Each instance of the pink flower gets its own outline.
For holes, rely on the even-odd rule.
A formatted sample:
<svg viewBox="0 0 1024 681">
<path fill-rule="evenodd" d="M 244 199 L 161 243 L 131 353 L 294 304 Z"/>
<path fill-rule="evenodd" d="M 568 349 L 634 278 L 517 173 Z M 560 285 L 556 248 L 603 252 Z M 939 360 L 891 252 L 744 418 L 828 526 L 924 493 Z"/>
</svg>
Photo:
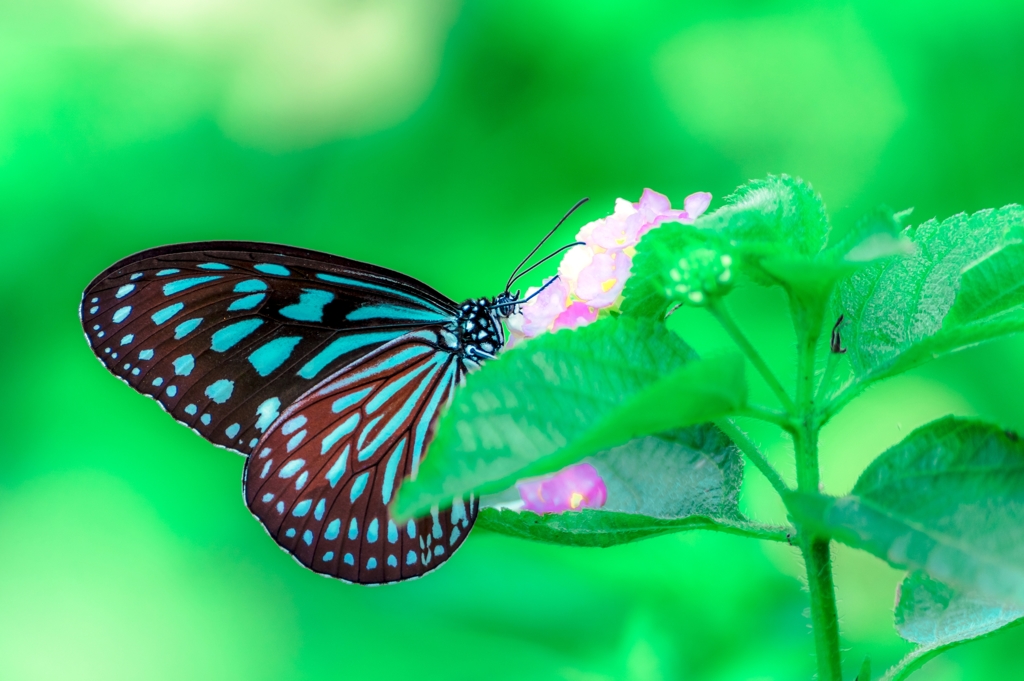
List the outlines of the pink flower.
<svg viewBox="0 0 1024 681">
<path fill-rule="evenodd" d="M 580 463 L 568 467 L 549 477 L 522 481 L 516 484 L 526 509 L 538 513 L 554 513 L 585 508 L 600 508 L 605 504 L 607 497 L 607 489 L 596 469 L 590 463 Z"/>
<path fill-rule="evenodd" d="M 579 299 L 593 307 L 602 308 L 611 306 L 621 293 L 629 275 L 632 262 L 630 256 L 621 251 L 608 251 L 595 254 L 592 260 L 579 274 L 574 293 Z"/>
<path fill-rule="evenodd" d="M 633 205 L 636 210 L 635 219 L 638 223 L 638 238 L 663 222 L 682 220 L 688 217 L 685 210 L 673 210 L 669 200 L 666 196 L 647 188 L 643 192 L 639 202 Z"/>
<path fill-rule="evenodd" d="M 698 192 L 687 196 L 684 200 L 684 211 L 687 215 L 681 221 L 685 222 L 694 221 L 704 213 L 709 206 L 713 196 L 707 192 Z"/>
<path fill-rule="evenodd" d="M 588 324 L 596 320 L 598 315 L 598 310 L 580 301 L 574 302 L 563 312 L 555 319 L 552 325 L 552 330 L 556 331 L 563 328 L 569 328 L 571 329 Z"/>
<path fill-rule="evenodd" d="M 622 249 L 635 246 L 640 237 L 639 230 L 642 225 L 640 221 L 636 219 L 637 211 L 634 205 L 623 199 L 617 199 L 615 213 L 607 217 L 593 222 L 580 229 L 577 239 L 582 241 L 589 246 L 607 250 Z"/>
<path fill-rule="evenodd" d="M 644 234 L 666 221 L 692 222 L 707 209 L 712 195 L 702 192 L 692 194 L 684 200 L 685 210 L 673 210 L 668 197 L 646 188 L 636 204 L 618 198 L 613 214 L 585 225 L 576 236 L 581 244 L 569 249 L 563 257 L 559 267 L 559 281 L 553 283 L 538 296 L 522 304 L 519 312 L 509 317 L 508 324 L 511 331 L 509 346 L 521 340 L 534 337 L 546 331 L 582 326 L 595 320 L 602 309 L 614 306 L 618 301 L 630 272 L 635 247 Z M 539 289 L 531 288 L 523 298 L 527 298 Z"/>
<path fill-rule="evenodd" d="M 508 318 L 507 322 L 514 340 L 521 338 L 530 338 L 540 334 L 549 328 L 559 315 L 565 311 L 569 303 L 569 291 L 565 282 L 560 279 L 548 284 L 544 290 L 521 306 L 518 312 Z M 529 297 L 538 291 L 540 287 L 530 287 L 523 298 Z"/>
</svg>

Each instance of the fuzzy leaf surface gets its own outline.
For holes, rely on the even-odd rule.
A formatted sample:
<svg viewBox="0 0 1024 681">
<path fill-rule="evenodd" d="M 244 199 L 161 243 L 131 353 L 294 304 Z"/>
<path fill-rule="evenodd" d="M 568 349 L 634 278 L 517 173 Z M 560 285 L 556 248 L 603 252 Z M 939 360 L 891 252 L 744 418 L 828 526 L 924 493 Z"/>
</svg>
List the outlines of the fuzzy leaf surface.
<svg viewBox="0 0 1024 681">
<path fill-rule="evenodd" d="M 668 223 L 646 235 L 638 246 L 633 265 L 633 273 L 624 290 L 623 313 L 639 316 L 663 316 L 673 302 L 666 288 L 666 273 L 675 266 L 680 255 L 688 246 L 699 245 L 730 255 L 735 261 L 737 274 L 744 274 L 765 285 L 782 284 L 809 308 L 820 309 L 825 305 L 837 281 L 876 260 L 907 253 L 910 245 L 900 233 L 901 226 L 890 210 L 878 209 L 841 234 L 833 234 L 821 199 L 806 181 L 783 175 L 747 183 L 726 199 L 726 205 L 691 225 Z"/>
<path fill-rule="evenodd" d="M 1024 607 L 1007 605 L 958 591 L 919 571 L 908 574 L 898 589 L 895 613 L 895 626 L 901 637 L 920 645 L 886 674 L 886 679 L 902 679 L 940 653 L 963 643 L 988 635 L 1008 626 L 1024 622 Z"/>
<path fill-rule="evenodd" d="M 639 438 L 586 459 L 599 471 L 607 490 L 607 501 L 602 508 L 540 515 L 529 511 L 485 509 L 477 522 L 494 531 L 535 540 L 575 546 L 609 546 L 685 529 L 720 529 L 732 531 L 748 527 L 737 506 L 743 468 L 741 453 L 728 437 L 711 423 Z"/>
<path fill-rule="evenodd" d="M 439 423 L 435 437 L 415 479 L 405 481 L 399 491 L 396 513 L 408 517 L 473 489 L 480 494 L 506 489 L 519 479 L 554 472 L 593 453 L 605 450 L 642 436 L 709 421 L 737 411 L 745 404 L 746 392 L 742 358 L 733 355 L 698 361 L 689 347 L 659 321 L 623 317 L 605 319 L 577 330 L 543 335 L 514 348 L 470 375 L 465 386 L 456 391 L 453 403 Z"/>
<path fill-rule="evenodd" d="M 927 359 L 1024 328 L 1024 249 L 1021 245 L 1024 226 L 1024 209 L 1013 204 L 1004 208 L 957 215 L 940 222 L 932 220 L 904 232 L 917 250 L 908 257 L 884 260 L 854 274 L 842 282 L 835 297 L 835 313 L 847 316 L 843 332 L 852 368 L 859 377 L 875 379 L 911 368 Z"/>
<path fill-rule="evenodd" d="M 992 600 L 1024 607 L 1024 446 L 1016 435 L 977 421 L 948 417 L 922 427 L 876 459 L 857 482 L 850 495 L 835 500 L 824 497 L 797 499 L 792 508 L 797 516 L 819 522 L 821 529 L 845 544 L 868 551 L 897 567 L 924 571 L 936 580 Z"/>
</svg>

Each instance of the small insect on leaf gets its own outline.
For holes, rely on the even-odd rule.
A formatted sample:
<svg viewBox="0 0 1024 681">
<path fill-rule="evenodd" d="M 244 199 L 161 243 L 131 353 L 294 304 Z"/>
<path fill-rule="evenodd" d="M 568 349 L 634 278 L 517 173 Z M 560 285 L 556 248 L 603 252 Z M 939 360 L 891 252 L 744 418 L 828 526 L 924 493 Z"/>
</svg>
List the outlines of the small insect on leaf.
<svg viewBox="0 0 1024 681">
<path fill-rule="evenodd" d="M 841 314 L 837 320 L 831 332 L 830 349 L 832 354 L 843 354 L 847 352 L 846 348 L 843 348 L 841 339 L 840 328 L 844 320 L 845 315 Z"/>
</svg>

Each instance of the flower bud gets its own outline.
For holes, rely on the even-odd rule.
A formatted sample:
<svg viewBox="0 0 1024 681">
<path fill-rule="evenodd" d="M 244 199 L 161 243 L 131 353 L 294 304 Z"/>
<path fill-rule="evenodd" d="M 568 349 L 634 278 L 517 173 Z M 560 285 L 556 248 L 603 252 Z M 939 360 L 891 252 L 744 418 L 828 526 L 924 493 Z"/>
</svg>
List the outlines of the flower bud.
<svg viewBox="0 0 1024 681">
<path fill-rule="evenodd" d="M 733 285 L 732 257 L 706 245 L 689 246 L 675 264 L 667 273 L 665 293 L 668 298 L 693 306 L 705 306 L 709 297 L 719 297 L 727 294 Z"/>
</svg>

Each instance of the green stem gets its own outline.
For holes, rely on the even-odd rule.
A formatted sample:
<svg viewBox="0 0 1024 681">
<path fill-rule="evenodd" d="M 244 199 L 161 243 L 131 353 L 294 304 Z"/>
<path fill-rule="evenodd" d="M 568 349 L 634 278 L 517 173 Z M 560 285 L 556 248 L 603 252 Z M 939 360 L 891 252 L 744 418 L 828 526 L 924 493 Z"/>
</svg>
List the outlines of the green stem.
<svg viewBox="0 0 1024 681">
<path fill-rule="evenodd" d="M 788 432 L 795 432 L 797 427 L 789 415 L 784 412 L 778 411 L 754 404 L 748 404 L 738 415 L 771 423 L 778 426 Z"/>
<path fill-rule="evenodd" d="M 780 475 L 744 432 L 739 429 L 730 419 L 721 419 L 715 422 L 718 427 L 735 442 L 738 447 L 768 480 L 776 491 L 784 497 L 792 490 L 783 480 Z"/>
<path fill-rule="evenodd" d="M 718 522 L 713 529 L 724 533 L 756 539 L 781 543 L 786 542 L 791 543 L 792 539 L 797 533 L 793 527 L 767 525 L 755 523 L 730 524 L 726 522 Z"/>
<path fill-rule="evenodd" d="M 818 665 L 818 679 L 824 681 L 842 681 L 841 655 L 839 645 L 838 614 L 835 597 L 830 555 L 830 539 L 811 536 L 801 538 L 800 545 L 806 566 L 811 604 L 811 613 Z"/>
<path fill-rule="evenodd" d="M 821 403 L 827 396 L 833 380 L 835 371 L 842 356 L 841 354 L 830 352 L 828 357 L 826 367 L 821 382 L 818 387 L 817 394 L 815 398 L 815 403 Z"/>
<path fill-rule="evenodd" d="M 830 539 L 798 525 L 801 552 L 804 558 L 811 603 L 810 609 L 815 642 L 819 681 L 842 681 L 842 673 L 837 610 L 830 555 Z M 821 330 L 820 318 L 813 324 L 813 316 L 806 315 L 806 310 L 794 302 L 793 315 L 798 340 L 797 385 L 796 395 L 800 418 L 799 426 L 794 435 L 798 490 L 810 494 L 818 494 L 820 490 L 820 476 L 818 456 L 818 441 L 819 427 L 815 406 L 815 387 L 814 382 L 817 345 Z"/>
<path fill-rule="evenodd" d="M 759 372 L 785 409 L 790 414 L 796 413 L 795 405 L 775 375 L 756 349 L 745 336 L 727 310 L 723 302 L 712 296 L 707 308 L 718 321 Z"/>
</svg>

